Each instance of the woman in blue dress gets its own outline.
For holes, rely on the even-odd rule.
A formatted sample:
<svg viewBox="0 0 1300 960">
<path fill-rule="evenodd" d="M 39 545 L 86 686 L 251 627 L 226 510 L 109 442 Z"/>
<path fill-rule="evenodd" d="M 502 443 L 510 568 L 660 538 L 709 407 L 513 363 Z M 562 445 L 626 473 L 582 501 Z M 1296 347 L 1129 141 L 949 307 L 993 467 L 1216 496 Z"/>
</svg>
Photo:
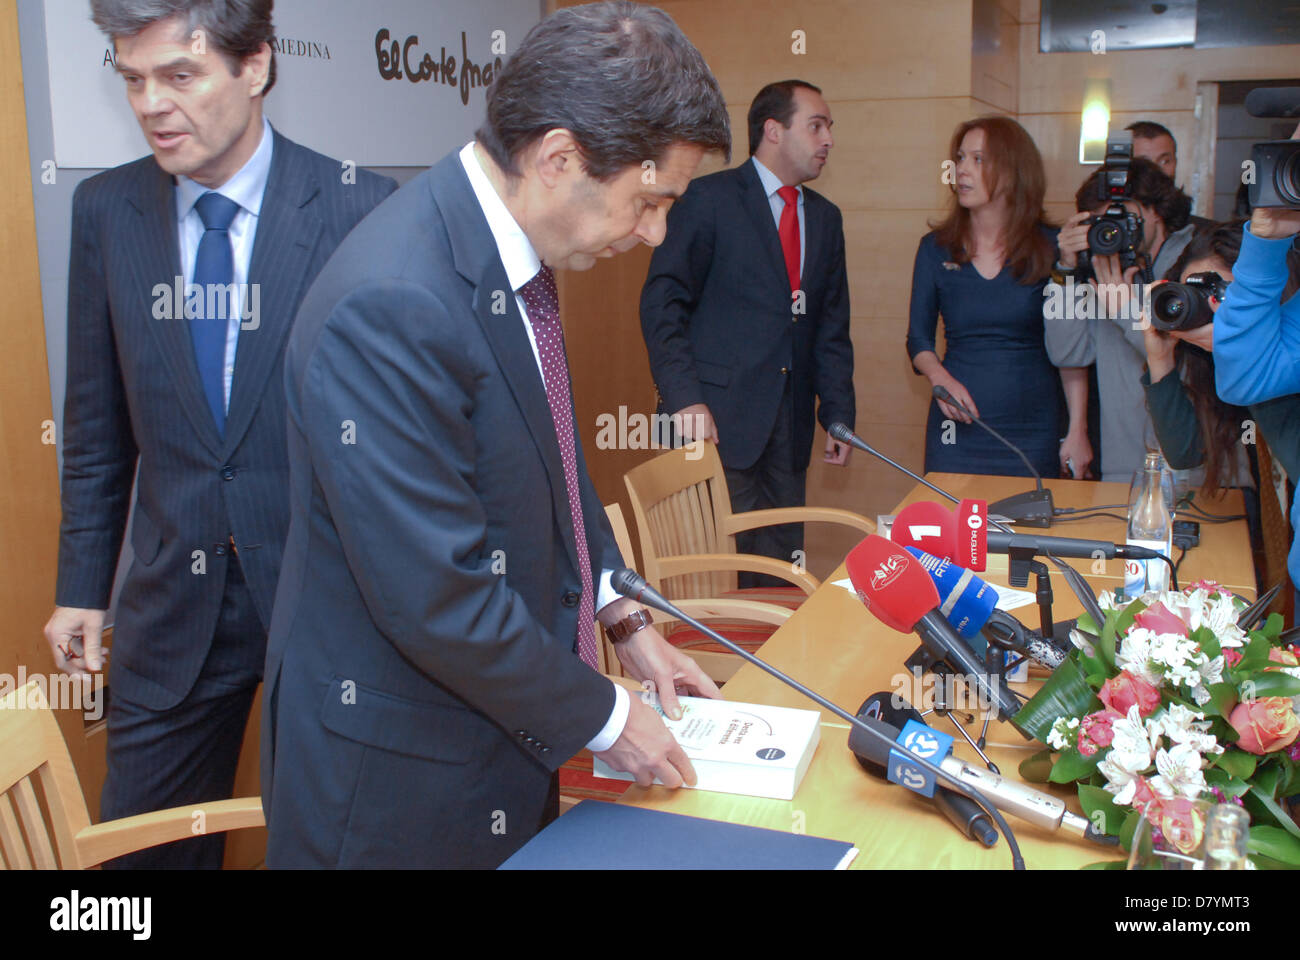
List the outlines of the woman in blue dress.
<svg viewBox="0 0 1300 960">
<path fill-rule="evenodd" d="M 1093 456 L 1087 433 L 1087 368 L 1055 368 L 1044 347 L 1044 290 L 1056 258 L 1056 229 L 1047 222 L 1042 206 L 1046 180 L 1041 157 L 1030 135 L 1014 120 L 993 115 L 968 121 L 958 126 L 950 144 L 953 202 L 948 216 L 921 240 L 915 261 L 907 347 L 914 369 L 934 386 L 944 386 L 956 400 L 1022 450 L 1042 476 L 1053 477 L 1065 472 L 1083 479 Z M 926 435 L 925 471 L 1023 476 L 1029 474 L 1020 458 L 954 407 L 936 399 L 931 402 Z M 947 350 L 941 360 L 935 348 L 938 317 L 942 316 Z M 1068 429 L 1061 441 L 1061 394 L 1069 411 Z"/>
</svg>

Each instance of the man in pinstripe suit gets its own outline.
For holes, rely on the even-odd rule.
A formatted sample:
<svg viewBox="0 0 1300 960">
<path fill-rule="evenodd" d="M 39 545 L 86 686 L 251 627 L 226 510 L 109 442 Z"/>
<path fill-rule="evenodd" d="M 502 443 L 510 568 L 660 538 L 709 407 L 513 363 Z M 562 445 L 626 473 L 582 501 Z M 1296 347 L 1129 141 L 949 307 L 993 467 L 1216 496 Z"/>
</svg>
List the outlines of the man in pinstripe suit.
<svg viewBox="0 0 1300 960">
<path fill-rule="evenodd" d="M 101 634 L 137 467 L 132 541 L 135 557 L 121 594 L 115 624 L 108 724 L 108 773 L 101 804 L 102 820 L 230 796 L 246 721 L 263 669 L 266 638 L 288 519 L 283 349 L 301 298 L 340 240 L 396 185 L 298 146 L 272 130 L 263 116 L 263 98 L 275 80 L 270 0 L 91 0 L 94 20 L 115 44 L 117 68 L 153 155 L 82 182 L 75 193 L 69 281 L 68 364 L 57 607 L 45 630 L 59 667 L 72 673 L 102 669 Z M 114 862 L 119 866 L 220 866 L 224 843 L 218 834 L 157 848 Z"/>
</svg>

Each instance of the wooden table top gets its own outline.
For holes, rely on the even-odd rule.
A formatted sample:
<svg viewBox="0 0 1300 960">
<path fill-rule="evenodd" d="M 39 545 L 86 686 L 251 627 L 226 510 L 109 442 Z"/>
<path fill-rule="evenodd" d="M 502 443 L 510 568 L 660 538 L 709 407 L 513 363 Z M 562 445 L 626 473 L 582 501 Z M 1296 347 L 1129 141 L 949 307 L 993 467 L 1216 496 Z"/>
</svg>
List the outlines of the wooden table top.
<svg viewBox="0 0 1300 960">
<path fill-rule="evenodd" d="M 931 804 L 905 789 L 879 780 L 864 772 L 847 748 L 848 724 L 751 664 L 744 664 L 724 688 L 725 699 L 819 710 L 823 719 L 821 743 L 795 799 L 783 801 L 690 790 L 631 787 L 620 801 L 682 814 L 851 841 L 861 850 L 853 868 L 1009 868 L 1012 860 L 1004 837 L 991 850 L 961 835 Z M 853 593 L 834 583 L 847 577 L 843 563 L 758 652 L 762 658 L 853 714 L 874 691 L 896 691 L 922 709 L 933 688 L 904 670 L 903 662 L 921 644 L 917 635 L 897 633 L 877 621 Z M 1254 597 L 1254 576 L 1245 523 L 1201 525 L 1202 545 L 1190 551 L 1182 565 L 1180 583 L 1207 576 Z M 1028 868 L 1075 868 L 1097 861 L 1117 859 L 1117 850 L 1039 828 L 1007 814 Z M 1018 779 L 1018 764 L 1042 745 L 1024 739 L 1012 726 L 994 720 L 989 729 L 987 753 L 1004 773 Z M 926 478 L 959 496 L 993 500 L 1027 489 L 1024 479 L 936 474 Z M 1127 499 L 1127 485 L 1047 480 L 1058 506 L 1088 507 L 1121 502 Z M 1031 531 L 1037 533 L 1123 541 L 1123 522 L 1098 518 Z M 1055 620 L 1077 617 L 1081 607 L 1059 574 L 1053 576 Z M 1093 572 L 1091 560 L 1075 564 L 1098 592 L 1122 581 L 1122 568 L 1116 560 L 1100 573 Z M 964 759 L 978 759 L 947 719 L 928 717 L 927 721 L 955 737 L 954 754 Z M 1227 500 L 1205 505 L 1211 513 L 1241 512 L 1240 493 L 1233 492 Z M 990 570 L 980 576 L 1006 586 L 1005 558 L 991 558 Z M 1080 812 L 1072 788 L 1037 785 L 1069 801 L 1072 810 Z M 1013 612 L 1029 626 L 1038 623 L 1038 608 L 1030 604 Z M 936 496 L 919 484 L 899 506 Z M 1030 693 L 1040 681 L 1013 685 Z M 965 729 L 977 739 L 980 719 Z"/>
</svg>

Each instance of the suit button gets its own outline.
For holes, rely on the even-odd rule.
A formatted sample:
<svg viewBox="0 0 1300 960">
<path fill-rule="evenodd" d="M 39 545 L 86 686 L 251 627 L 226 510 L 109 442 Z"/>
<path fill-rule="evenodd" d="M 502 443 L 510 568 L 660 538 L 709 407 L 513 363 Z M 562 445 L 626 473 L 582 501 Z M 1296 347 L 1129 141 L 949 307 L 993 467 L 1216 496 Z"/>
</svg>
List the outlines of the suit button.
<svg viewBox="0 0 1300 960">
<path fill-rule="evenodd" d="M 236 471 L 233 467 L 227 465 L 222 468 L 221 473 L 223 480 L 228 481 L 235 479 Z"/>
<path fill-rule="evenodd" d="M 219 557 L 225 556 L 227 552 L 227 546 L 223 543 L 218 543 L 214 545 L 214 554 Z"/>
<path fill-rule="evenodd" d="M 572 608 L 578 605 L 580 600 L 579 592 L 569 591 L 562 596 L 562 603 L 564 606 Z"/>
<path fill-rule="evenodd" d="M 789 371 L 789 368 L 783 366 L 780 372 L 784 375 L 788 375 Z"/>
<path fill-rule="evenodd" d="M 540 748 L 540 753 L 544 755 L 551 752 L 549 747 L 544 746 Z"/>
</svg>

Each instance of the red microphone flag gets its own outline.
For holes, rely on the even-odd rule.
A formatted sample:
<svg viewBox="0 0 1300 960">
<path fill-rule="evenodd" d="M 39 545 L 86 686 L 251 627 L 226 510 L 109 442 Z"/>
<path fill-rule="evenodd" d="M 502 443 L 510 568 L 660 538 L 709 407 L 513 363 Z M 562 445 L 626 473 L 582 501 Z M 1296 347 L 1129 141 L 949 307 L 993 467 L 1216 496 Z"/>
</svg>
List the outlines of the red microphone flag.
<svg viewBox="0 0 1300 960">
<path fill-rule="evenodd" d="M 859 597 L 877 619 L 898 632 L 910 633 L 923 615 L 939 606 L 939 595 L 931 577 L 918 561 L 899 546 L 878 535 L 869 535 L 847 555 L 846 565 L 849 576 Z"/>
</svg>

